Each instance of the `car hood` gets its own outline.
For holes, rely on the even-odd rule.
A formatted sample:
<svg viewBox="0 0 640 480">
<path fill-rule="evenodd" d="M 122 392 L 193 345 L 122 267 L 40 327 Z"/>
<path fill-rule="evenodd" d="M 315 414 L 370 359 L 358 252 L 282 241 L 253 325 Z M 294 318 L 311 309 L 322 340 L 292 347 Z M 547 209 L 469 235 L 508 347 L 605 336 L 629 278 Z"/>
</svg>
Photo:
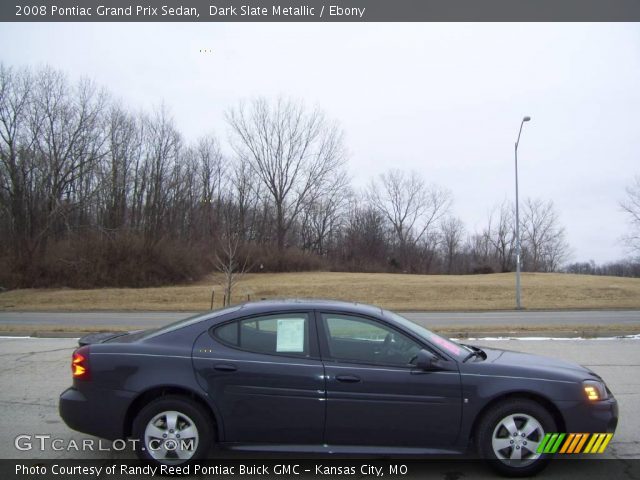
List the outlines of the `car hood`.
<svg viewBox="0 0 640 480">
<path fill-rule="evenodd" d="M 500 349 L 481 347 L 488 357 L 483 362 L 501 368 L 518 370 L 520 374 L 524 372 L 539 373 L 554 376 L 565 376 L 577 379 L 584 379 L 592 377 L 601 378 L 589 369 L 578 364 L 544 356 L 533 354 Z"/>
</svg>

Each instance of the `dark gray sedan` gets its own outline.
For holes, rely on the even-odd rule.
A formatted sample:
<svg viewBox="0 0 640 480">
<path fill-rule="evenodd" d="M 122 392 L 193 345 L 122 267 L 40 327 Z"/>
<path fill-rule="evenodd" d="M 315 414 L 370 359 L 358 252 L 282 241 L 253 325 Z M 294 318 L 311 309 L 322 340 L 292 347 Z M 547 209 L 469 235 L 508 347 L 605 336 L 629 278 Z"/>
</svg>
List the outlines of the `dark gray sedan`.
<svg viewBox="0 0 640 480">
<path fill-rule="evenodd" d="M 473 447 L 503 473 L 521 475 L 538 472 L 550 457 L 540 446 L 548 432 L 614 433 L 618 418 L 617 402 L 600 377 L 582 366 L 533 355 L 460 344 L 435 334 L 394 313 L 371 306 L 339 302 L 288 300 L 249 303 L 195 316 L 159 329 L 129 333 L 97 334 L 82 338 L 72 358 L 73 386 L 61 394 L 59 407 L 61 416 L 70 428 L 110 440 L 134 438 L 140 458 L 173 465 L 207 457 L 213 442 L 222 447 L 251 450 L 361 454 L 463 454 Z"/>
</svg>

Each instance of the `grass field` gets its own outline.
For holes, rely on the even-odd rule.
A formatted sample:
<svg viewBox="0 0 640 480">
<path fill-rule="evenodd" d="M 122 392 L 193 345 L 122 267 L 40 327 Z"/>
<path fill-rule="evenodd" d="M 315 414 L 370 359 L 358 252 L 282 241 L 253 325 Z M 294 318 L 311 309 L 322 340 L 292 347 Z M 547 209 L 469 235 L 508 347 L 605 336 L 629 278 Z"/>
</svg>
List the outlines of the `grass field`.
<svg viewBox="0 0 640 480">
<path fill-rule="evenodd" d="M 248 295 L 254 300 L 264 298 L 297 297 L 330 298 L 370 303 L 397 310 L 417 310 L 432 311 L 465 310 L 474 311 L 510 309 L 514 307 L 514 274 L 499 274 L 464 276 L 308 272 L 300 273 L 246 275 L 235 288 L 234 303 L 245 301 Z M 76 311 L 91 310 L 133 310 L 202 311 L 210 308 L 211 292 L 215 288 L 215 308 L 222 305 L 222 288 L 214 276 L 194 285 L 137 289 L 104 289 L 84 290 L 62 289 L 28 289 L 0 293 L 0 310 Z M 526 309 L 583 309 L 640 308 L 640 279 L 560 274 L 525 273 L 522 277 L 522 303 Z"/>
</svg>

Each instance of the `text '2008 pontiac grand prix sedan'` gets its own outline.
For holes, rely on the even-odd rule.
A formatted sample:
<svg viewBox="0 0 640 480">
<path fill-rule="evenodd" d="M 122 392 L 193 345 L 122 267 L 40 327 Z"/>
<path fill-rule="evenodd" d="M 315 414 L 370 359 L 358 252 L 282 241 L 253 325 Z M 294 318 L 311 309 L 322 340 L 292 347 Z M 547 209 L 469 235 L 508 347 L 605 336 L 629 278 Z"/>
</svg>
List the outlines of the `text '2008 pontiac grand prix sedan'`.
<svg viewBox="0 0 640 480">
<path fill-rule="evenodd" d="M 551 432 L 614 432 L 618 418 L 617 402 L 601 378 L 582 366 L 539 356 L 460 344 L 435 334 L 394 313 L 371 306 L 338 302 L 289 300 L 248 303 L 196 316 L 155 330 L 128 333 L 96 334 L 82 338 L 72 357 L 73 386 L 61 394 L 59 407 L 61 416 L 70 428 L 107 439 L 135 438 L 139 457 L 162 464 L 179 464 L 207 457 L 213 442 L 226 448 L 276 451 L 369 454 L 462 454 L 473 448 L 504 474 L 531 475 L 545 466 L 551 455 L 541 445 Z"/>
</svg>

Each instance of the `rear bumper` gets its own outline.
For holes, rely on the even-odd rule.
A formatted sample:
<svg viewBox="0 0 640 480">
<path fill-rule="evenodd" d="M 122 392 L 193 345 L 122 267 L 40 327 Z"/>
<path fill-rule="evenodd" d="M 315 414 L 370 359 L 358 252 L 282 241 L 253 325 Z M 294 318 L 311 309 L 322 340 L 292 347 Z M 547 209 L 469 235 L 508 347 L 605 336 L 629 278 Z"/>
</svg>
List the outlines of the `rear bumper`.
<svg viewBox="0 0 640 480">
<path fill-rule="evenodd" d="M 69 428 L 84 433 L 111 440 L 123 438 L 126 414 L 134 396 L 133 392 L 118 391 L 92 388 L 81 391 L 74 387 L 70 387 L 61 394 L 59 400 L 59 414 Z"/>
</svg>

